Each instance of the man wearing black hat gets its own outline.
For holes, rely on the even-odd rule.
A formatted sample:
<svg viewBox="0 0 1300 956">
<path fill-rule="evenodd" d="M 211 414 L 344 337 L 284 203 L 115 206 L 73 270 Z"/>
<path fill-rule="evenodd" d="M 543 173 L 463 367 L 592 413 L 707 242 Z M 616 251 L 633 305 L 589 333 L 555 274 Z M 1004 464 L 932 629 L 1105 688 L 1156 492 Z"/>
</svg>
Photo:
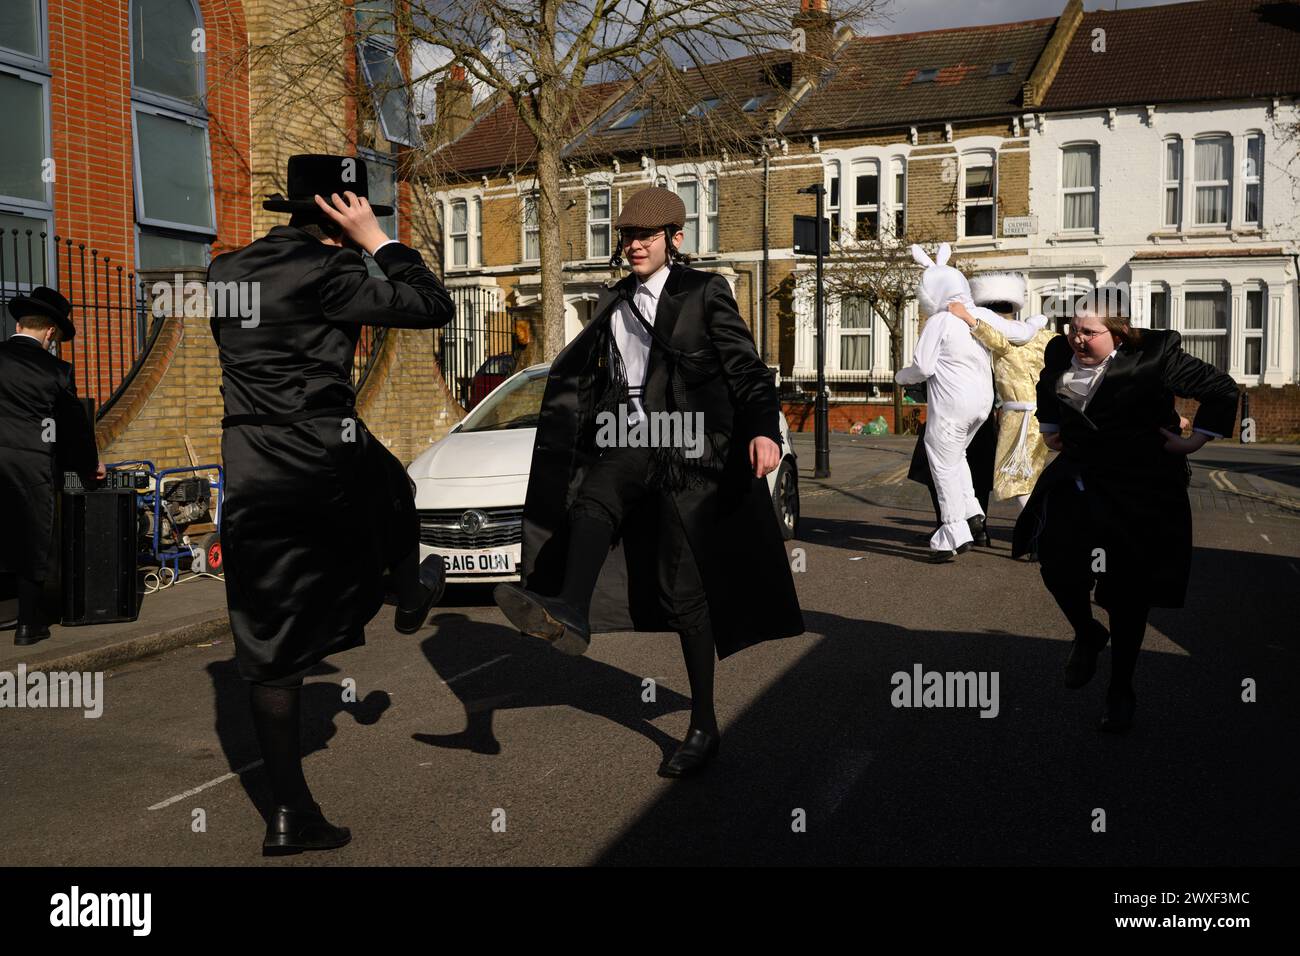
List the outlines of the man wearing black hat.
<svg viewBox="0 0 1300 956">
<path fill-rule="evenodd" d="M 781 534 L 764 477 L 781 463 L 780 407 L 772 373 L 763 363 L 724 278 L 676 262 L 686 213 L 681 199 L 668 190 L 652 186 L 631 196 L 619 215 L 620 247 L 633 272 L 604 294 L 589 325 L 552 362 L 537 429 L 523 520 L 523 586 L 499 585 L 494 598 L 513 625 L 569 654 L 585 653 L 593 630 L 678 631 L 693 699 L 687 738 L 659 769 L 663 776 L 681 777 L 702 769 L 718 751 L 719 730 L 714 709 L 714 660 L 761 641 L 800 634 L 804 627 Z M 649 435 L 665 436 L 660 422 L 697 436 L 695 445 L 633 441 L 631 436 L 648 422 Z"/>
<path fill-rule="evenodd" d="M 0 571 L 16 576 L 19 614 L 14 644 L 25 647 L 51 636 L 41 608 L 41 596 L 48 571 L 56 497 L 63 471 L 76 471 L 88 487 L 105 475 L 104 465 L 99 462 L 93 429 L 77 397 L 72 366 L 51 354 L 50 345 L 75 337 L 70 303 L 54 289 L 39 286 L 26 296 L 15 296 L 8 307 L 17 324 L 15 335 L 0 344 L 0 529 Z"/>
<path fill-rule="evenodd" d="M 351 376 L 361 326 L 432 329 L 450 322 L 455 306 L 417 251 L 385 236 L 375 217 L 392 214 L 391 207 L 369 205 L 365 162 L 356 156 L 294 155 L 288 160 L 288 199 L 276 195 L 262 204 L 269 210 L 291 213 L 291 220 L 240 250 L 215 258 L 209 269 L 209 283 L 236 283 L 238 301 L 260 303 L 257 315 L 214 315 L 210 324 L 219 348 L 225 409 L 222 446 L 226 485 L 221 527 L 229 614 L 240 674 L 251 683 L 251 707 L 275 802 L 262 848 L 265 855 L 340 847 L 351 838 L 348 830 L 328 824 L 313 799 L 301 770 L 300 695 L 304 673 L 328 655 L 364 644 L 364 628 L 384 603 L 384 571 L 391 571 L 398 604 L 394 624 L 401 633 L 416 633 L 440 592 L 439 568 L 418 568 L 418 521 L 411 483 L 401 463 L 369 432 L 357 414 Z M 361 251 L 370 253 L 387 278 L 370 277 Z"/>
</svg>

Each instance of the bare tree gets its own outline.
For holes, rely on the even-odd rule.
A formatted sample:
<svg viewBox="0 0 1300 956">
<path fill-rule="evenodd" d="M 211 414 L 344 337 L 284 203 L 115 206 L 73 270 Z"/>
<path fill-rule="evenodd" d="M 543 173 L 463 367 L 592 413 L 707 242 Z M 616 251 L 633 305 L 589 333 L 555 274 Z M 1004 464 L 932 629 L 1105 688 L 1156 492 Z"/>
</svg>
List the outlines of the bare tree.
<svg viewBox="0 0 1300 956">
<path fill-rule="evenodd" d="M 912 258 L 911 244 L 919 244 L 931 253 L 943 239 L 929 233 L 909 232 L 899 237 L 886 229 L 881 236 L 856 240 L 833 239 L 831 255 L 824 264 L 824 293 L 827 299 L 857 297 L 866 302 L 872 313 L 880 317 L 889 334 L 890 352 L 890 371 L 895 374 L 904 366 L 902 350 L 907 306 L 915 297 L 916 287 L 923 270 Z M 902 434 L 902 387 L 894 383 L 892 390 L 895 434 Z M 948 264 L 969 276 L 972 264 L 969 260 L 951 259 Z"/>
<path fill-rule="evenodd" d="M 773 67 L 782 59 L 796 65 L 805 82 L 830 66 L 836 31 L 873 19 L 883 0 L 842 0 L 829 15 L 825 0 L 675 0 L 394 0 L 346 0 L 286 0 L 285 26 L 266 39 L 255 52 L 291 90 L 296 109 L 317 94 L 335 92 L 339 83 L 306 82 L 339 52 L 338 28 L 361 38 L 376 34 L 396 37 L 397 60 L 407 67 L 370 80 L 402 88 L 405 96 L 459 67 L 497 102 L 509 100 L 536 142 L 530 165 L 536 185 L 544 355 L 551 358 L 563 345 L 563 261 L 561 178 L 565 164 L 583 155 L 580 148 L 569 148 L 580 131 L 584 88 L 592 81 L 626 80 L 633 95 L 646 95 L 648 110 L 674 129 L 678 150 L 703 156 L 755 148 L 755 125 L 768 128 L 800 90 L 797 81 L 756 117 L 742 115 L 741 103 L 724 110 L 696 108 L 702 101 L 724 100 L 728 62 Z M 418 144 L 403 161 L 409 175 L 418 170 L 426 191 L 436 190 L 440 174 L 435 147 Z M 412 49 L 435 55 L 412 58 Z"/>
</svg>

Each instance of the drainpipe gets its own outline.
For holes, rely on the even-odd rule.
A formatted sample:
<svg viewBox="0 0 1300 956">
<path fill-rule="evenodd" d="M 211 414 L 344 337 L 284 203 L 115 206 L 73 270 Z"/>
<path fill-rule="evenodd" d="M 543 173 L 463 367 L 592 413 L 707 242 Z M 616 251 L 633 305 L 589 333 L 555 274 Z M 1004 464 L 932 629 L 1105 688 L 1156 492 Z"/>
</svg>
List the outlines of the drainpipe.
<svg viewBox="0 0 1300 956">
<path fill-rule="evenodd" d="M 768 350 L 767 346 L 768 326 L 769 251 L 769 194 L 770 156 L 766 141 L 762 143 L 763 166 L 763 212 L 762 235 L 762 253 L 760 287 L 760 355 L 764 363 L 768 365 Z"/>
</svg>

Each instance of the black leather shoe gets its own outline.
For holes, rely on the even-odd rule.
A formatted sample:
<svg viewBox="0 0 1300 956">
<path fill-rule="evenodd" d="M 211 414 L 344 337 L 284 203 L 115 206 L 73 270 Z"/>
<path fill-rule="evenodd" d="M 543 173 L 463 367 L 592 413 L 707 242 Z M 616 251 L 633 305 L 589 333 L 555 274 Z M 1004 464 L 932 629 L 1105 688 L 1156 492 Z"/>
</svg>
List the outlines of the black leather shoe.
<svg viewBox="0 0 1300 956">
<path fill-rule="evenodd" d="M 991 547 L 991 540 L 987 530 L 985 519 L 979 515 L 968 519 L 968 525 L 971 531 L 974 545 L 982 547 Z"/>
<path fill-rule="evenodd" d="M 1099 729 L 1104 732 L 1111 733 L 1121 733 L 1126 732 L 1133 726 L 1136 703 L 1136 696 L 1131 690 L 1120 693 L 1113 693 L 1108 691 L 1106 712 L 1100 723 Z"/>
<path fill-rule="evenodd" d="M 314 805 L 312 810 L 294 810 L 286 806 L 278 806 L 272 811 L 263 844 L 262 856 L 277 856 L 298 854 L 304 851 L 328 850 L 342 847 L 351 841 L 349 828 L 332 826 L 324 817 L 318 805 Z"/>
<path fill-rule="evenodd" d="M 1104 647 L 1109 637 L 1109 631 L 1099 622 L 1093 621 L 1094 628 L 1092 634 L 1077 634 L 1075 638 L 1064 668 L 1064 683 L 1067 688 L 1076 689 L 1086 686 L 1095 674 L 1098 656 Z"/>
<path fill-rule="evenodd" d="M 548 641 L 558 651 L 572 655 L 583 655 L 590 645 L 590 627 L 584 616 L 574 608 L 558 598 L 540 595 L 513 584 L 499 584 L 494 590 L 494 600 L 508 619 L 521 633 Z"/>
<path fill-rule="evenodd" d="M 395 613 L 394 626 L 397 631 L 404 634 L 414 634 L 424 625 L 432 608 L 442 596 L 445 591 L 445 567 L 441 555 L 431 555 L 421 562 L 419 570 L 420 581 L 426 593 L 424 601 L 417 607 L 409 610 L 398 607 Z"/>
<path fill-rule="evenodd" d="M 690 729 L 685 740 L 665 763 L 659 772 L 660 777 L 679 778 L 696 773 L 708 764 L 718 752 L 720 743 L 719 735 L 696 729 Z"/>
<path fill-rule="evenodd" d="M 20 624 L 16 628 L 14 642 L 16 646 L 26 646 L 33 645 L 52 636 L 48 627 Z"/>
<path fill-rule="evenodd" d="M 932 563 L 946 563 L 954 561 L 957 555 L 966 553 L 973 548 L 973 542 L 967 542 L 960 546 L 955 550 L 933 551 L 928 559 Z"/>
</svg>

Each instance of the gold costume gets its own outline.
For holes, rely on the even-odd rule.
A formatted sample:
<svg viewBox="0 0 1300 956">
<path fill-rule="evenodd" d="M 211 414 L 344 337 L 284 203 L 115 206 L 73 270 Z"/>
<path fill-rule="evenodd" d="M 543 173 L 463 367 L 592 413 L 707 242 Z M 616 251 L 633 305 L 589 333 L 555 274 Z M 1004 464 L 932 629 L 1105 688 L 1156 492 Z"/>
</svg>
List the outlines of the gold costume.
<svg viewBox="0 0 1300 956">
<path fill-rule="evenodd" d="M 1031 340 L 1020 346 L 1013 345 L 1000 332 L 984 322 L 977 322 L 971 333 L 992 353 L 994 361 L 994 378 L 998 397 L 1004 403 L 1001 411 L 995 463 L 994 493 L 998 501 L 1030 494 L 1047 461 L 1049 451 L 1039 430 L 1038 421 L 1033 411 L 1014 406 L 1036 406 L 1036 386 L 1044 364 L 1044 353 L 1047 343 L 1057 334 L 1045 328 L 1038 331 Z"/>
</svg>

